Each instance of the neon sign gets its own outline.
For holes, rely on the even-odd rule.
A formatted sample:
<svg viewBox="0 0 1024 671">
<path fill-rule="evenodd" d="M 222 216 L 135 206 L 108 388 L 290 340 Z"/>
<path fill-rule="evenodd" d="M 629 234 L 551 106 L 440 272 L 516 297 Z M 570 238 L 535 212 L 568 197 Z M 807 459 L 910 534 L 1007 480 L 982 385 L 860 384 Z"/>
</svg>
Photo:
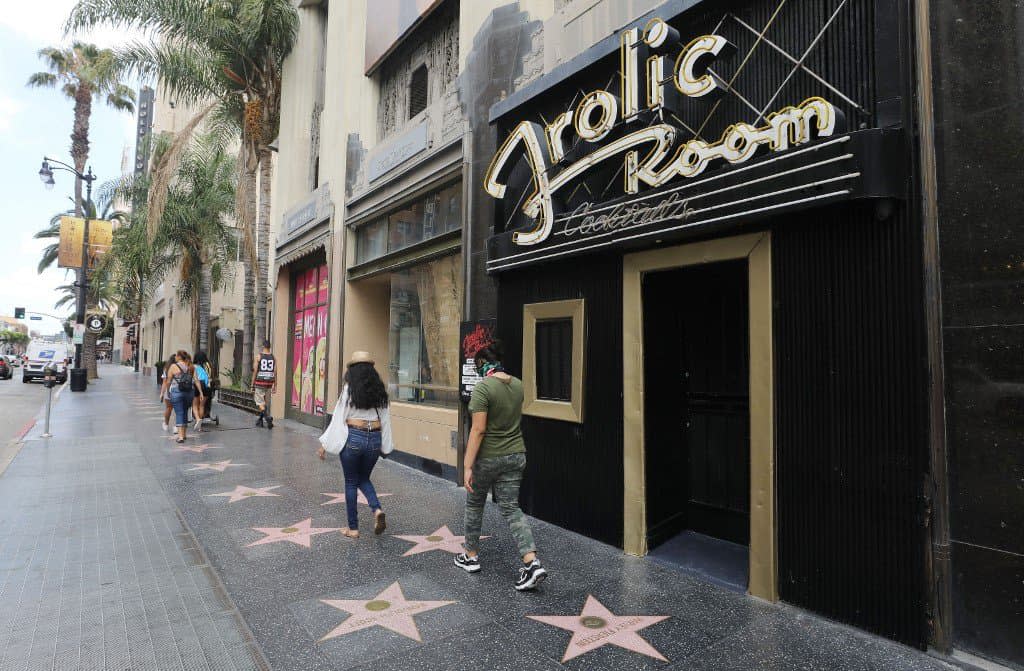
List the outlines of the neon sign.
<svg viewBox="0 0 1024 671">
<path fill-rule="evenodd" d="M 645 113 L 673 112 L 685 98 L 699 99 L 722 94 L 729 86 L 710 70 L 711 64 L 735 52 L 735 48 L 721 35 L 705 35 L 692 40 L 679 52 L 668 76 L 670 49 L 680 42 L 678 32 L 661 19 L 652 19 L 642 31 L 635 27 L 623 32 L 621 46 L 621 92 L 618 97 L 605 90 L 592 91 L 583 97 L 575 108 L 561 113 L 546 127 L 532 121 L 520 121 L 497 151 L 484 178 L 484 190 L 495 199 L 505 198 L 508 176 L 523 156 L 531 169 L 532 193 L 523 201 L 522 212 L 536 223 L 532 230 L 513 234 L 513 243 L 524 247 L 544 242 L 551 234 L 557 217 L 555 193 L 594 167 L 611 158 L 622 156 L 625 194 L 637 194 L 642 186 L 660 187 L 676 177 L 694 178 L 719 162 L 734 164 L 744 163 L 763 151 L 780 152 L 834 134 L 842 125 L 842 114 L 821 97 L 811 97 L 796 106 L 790 106 L 767 115 L 761 127 L 741 122 L 730 125 L 714 143 L 694 137 L 686 141 L 680 128 L 664 121 L 666 114 L 659 114 L 659 121 L 608 140 L 620 122 L 631 123 L 640 121 Z M 593 144 L 605 143 L 577 161 L 566 164 L 565 134 L 571 129 L 582 141 Z M 641 83 L 641 61 L 645 66 L 645 81 Z"/>
</svg>

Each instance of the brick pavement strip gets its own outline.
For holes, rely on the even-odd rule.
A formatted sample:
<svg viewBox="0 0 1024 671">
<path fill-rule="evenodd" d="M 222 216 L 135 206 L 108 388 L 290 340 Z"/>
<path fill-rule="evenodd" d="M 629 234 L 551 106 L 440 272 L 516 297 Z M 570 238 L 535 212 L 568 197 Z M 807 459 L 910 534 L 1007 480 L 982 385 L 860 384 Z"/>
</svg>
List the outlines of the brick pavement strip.
<svg viewBox="0 0 1024 671">
<path fill-rule="evenodd" d="M 291 542 L 258 543 L 268 530 L 303 536 L 296 521 L 317 530 L 344 527 L 344 506 L 323 506 L 324 492 L 338 492 L 342 483 L 338 460 L 318 461 L 314 430 L 283 421 L 272 431 L 253 429 L 251 416 L 219 405 L 220 424 L 188 444 L 216 446 L 215 453 L 180 451 L 159 432 L 159 414 L 142 412 L 149 404 L 158 409 L 154 381 L 110 365 L 87 393 L 62 395 L 53 422 L 54 439 L 43 442 L 36 427 L 0 482 L 0 669 L 257 669 L 440 669 L 865 669 L 935 670 L 952 668 L 924 654 L 778 604 L 769 604 L 739 595 L 545 523 L 534 521 L 536 539 L 551 577 L 538 592 L 519 594 L 511 586 L 518 560 L 513 543 L 495 510 L 487 510 L 481 572 L 470 576 L 452 566 L 449 552 L 410 552 L 406 537 L 430 539 L 440 527 L 461 533 L 463 492 L 450 483 L 385 460 L 374 473 L 378 490 L 387 491 L 388 532 L 378 538 L 367 532 L 355 542 L 332 530 Z M 270 490 L 275 496 L 223 497 L 223 493 Z M 364 530 L 372 521 L 367 507 L 359 506 Z M 227 460 L 233 468 L 195 468 Z M 409 602 L 445 605 L 410 609 Z"/>
</svg>

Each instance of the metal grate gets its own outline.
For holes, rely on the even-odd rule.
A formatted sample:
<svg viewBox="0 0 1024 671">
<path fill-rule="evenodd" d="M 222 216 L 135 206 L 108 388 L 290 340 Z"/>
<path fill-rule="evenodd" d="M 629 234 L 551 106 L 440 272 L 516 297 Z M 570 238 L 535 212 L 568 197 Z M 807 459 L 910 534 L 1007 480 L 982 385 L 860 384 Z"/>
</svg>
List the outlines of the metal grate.
<svg viewBox="0 0 1024 671">
<path fill-rule="evenodd" d="M 421 66 L 414 70 L 410 78 L 410 92 L 409 115 L 410 119 L 416 116 L 426 108 L 428 103 L 428 72 L 426 64 Z"/>
<path fill-rule="evenodd" d="M 536 327 L 536 386 L 538 399 L 562 401 L 571 402 L 572 374 L 572 318 L 537 321 Z"/>
</svg>

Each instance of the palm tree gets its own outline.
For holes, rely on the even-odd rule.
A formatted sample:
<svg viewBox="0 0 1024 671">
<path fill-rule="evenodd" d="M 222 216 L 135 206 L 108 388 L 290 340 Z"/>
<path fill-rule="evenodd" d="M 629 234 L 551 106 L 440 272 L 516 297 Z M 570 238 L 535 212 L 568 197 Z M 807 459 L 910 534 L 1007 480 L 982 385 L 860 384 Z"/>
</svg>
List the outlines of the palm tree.
<svg viewBox="0 0 1024 671">
<path fill-rule="evenodd" d="M 94 45 L 75 41 L 70 48 L 64 49 L 49 47 L 39 50 L 38 55 L 46 63 L 47 71 L 37 72 L 31 75 L 27 83 L 29 87 L 60 88 L 64 95 L 74 102 L 74 117 L 71 138 L 71 154 L 75 168 L 84 174 L 89 154 L 89 131 L 93 99 L 104 98 L 107 105 L 117 110 L 134 112 L 135 92 L 119 81 L 114 72 L 114 53 L 109 49 L 100 49 Z M 79 217 L 84 210 L 82 200 L 82 181 L 76 178 L 75 189 L 75 212 Z"/>
<path fill-rule="evenodd" d="M 134 112 L 135 92 L 119 80 L 114 69 L 114 53 L 109 49 L 100 49 L 96 45 L 75 41 L 70 48 L 63 49 L 52 47 L 41 49 L 38 53 L 48 70 L 32 74 L 26 84 L 31 87 L 52 88 L 59 87 L 65 96 L 74 102 L 74 112 L 70 151 L 74 166 L 79 173 L 84 173 L 89 154 L 89 132 L 93 100 L 104 100 L 107 105 L 119 111 Z M 96 378 L 95 336 L 85 338 L 82 349 L 83 361 L 89 378 Z M 82 199 L 82 180 L 76 177 L 74 215 L 81 216 L 88 206 Z M 47 266 L 40 262 L 40 272 Z M 54 258 L 50 258 L 47 265 L 52 264 Z M 78 280 L 82 280 L 80 271 Z"/>
<path fill-rule="evenodd" d="M 230 221 L 234 215 L 237 179 L 236 161 L 215 138 L 205 134 L 196 139 L 184 152 L 174 180 L 170 186 L 156 239 L 156 247 L 166 250 L 166 257 L 179 262 L 178 301 L 193 306 L 193 340 L 199 350 L 207 350 L 212 292 L 223 288 L 230 275 L 229 261 L 233 260 L 236 242 Z"/>
<path fill-rule="evenodd" d="M 79 0 L 67 22 L 68 30 L 92 29 L 99 24 L 138 29 L 163 37 L 159 44 L 133 44 L 117 50 L 115 58 L 119 71 L 157 76 L 164 88 L 186 103 L 212 105 L 204 108 L 182 134 L 192 133 L 200 118 L 214 111 L 214 115 L 241 124 L 239 204 L 237 214 L 247 258 L 247 312 L 252 310 L 254 324 L 246 323 L 243 359 L 252 362 L 252 341 L 263 339 L 266 323 L 272 169 L 270 143 L 277 135 L 279 126 L 282 64 L 296 42 L 299 17 L 292 0 L 177 0 L 173 2 L 140 3 L 136 0 Z M 170 151 L 162 164 L 154 164 L 154 183 L 171 179 L 177 159 L 176 151 Z M 150 194 L 150 214 L 158 218 L 165 201 L 161 188 Z M 248 301 L 251 280 L 255 305 Z M 177 150 L 183 150 L 183 143 L 176 140 Z M 249 279 L 255 262 L 256 277 Z"/>
</svg>

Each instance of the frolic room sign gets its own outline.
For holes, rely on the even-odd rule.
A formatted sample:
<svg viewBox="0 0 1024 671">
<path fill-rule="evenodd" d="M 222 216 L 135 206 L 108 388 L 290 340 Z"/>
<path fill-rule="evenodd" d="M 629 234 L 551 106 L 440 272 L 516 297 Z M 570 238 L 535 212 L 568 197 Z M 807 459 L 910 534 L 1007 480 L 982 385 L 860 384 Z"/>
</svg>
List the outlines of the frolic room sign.
<svg viewBox="0 0 1024 671">
<path fill-rule="evenodd" d="M 511 233 L 511 254 L 530 254 L 530 248 L 550 247 L 549 242 L 592 237 L 660 221 L 696 219 L 706 209 L 693 188 L 689 193 L 667 188 L 665 195 L 640 195 L 642 187 L 660 188 L 675 180 L 706 182 L 719 166 L 744 164 L 759 155 L 794 150 L 815 140 L 829 138 L 845 131 L 842 113 L 822 97 L 812 97 L 767 115 L 756 124 L 737 122 L 729 126 L 716 141 L 707 141 L 670 123 L 684 104 L 725 94 L 729 85 L 714 73 L 714 64 L 735 55 L 736 50 L 722 35 L 703 35 L 682 46 L 678 32 L 661 19 L 653 19 L 643 28 L 624 30 L 621 40 L 621 84 L 618 96 L 606 90 L 592 90 L 546 125 L 528 119 L 517 124 L 496 153 L 485 176 L 484 190 L 496 199 L 505 199 L 511 171 L 525 158 L 532 183 L 522 199 L 521 211 L 534 222 L 532 228 Z M 621 161 L 622 197 L 636 196 L 633 201 L 606 206 L 587 202 L 568 213 L 560 210 L 558 192 L 586 177 L 589 170 L 609 161 Z M 567 141 L 571 132 L 592 148 L 570 164 L 567 159 Z"/>
</svg>

